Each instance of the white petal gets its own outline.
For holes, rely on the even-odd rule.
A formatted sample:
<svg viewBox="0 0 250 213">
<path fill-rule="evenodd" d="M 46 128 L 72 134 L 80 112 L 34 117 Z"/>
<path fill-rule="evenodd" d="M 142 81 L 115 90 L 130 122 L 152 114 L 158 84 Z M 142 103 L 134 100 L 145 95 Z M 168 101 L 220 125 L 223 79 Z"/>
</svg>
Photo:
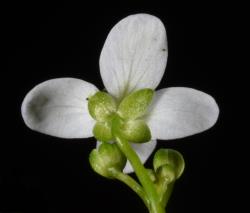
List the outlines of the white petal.
<svg viewBox="0 0 250 213">
<path fill-rule="evenodd" d="M 156 140 L 152 140 L 146 143 L 139 144 L 131 143 L 130 144 L 136 152 L 143 164 L 146 162 L 146 161 L 150 156 L 154 150 L 156 146 Z M 126 165 L 123 171 L 125 173 L 130 173 L 134 172 L 134 171 L 129 161 L 127 161 Z M 97 143 L 96 147 L 98 148 L 100 146 L 101 142 L 97 141 Z"/>
<path fill-rule="evenodd" d="M 167 49 L 167 43 L 166 32 L 163 24 L 157 17 L 146 14 L 135 14 L 127 17 L 123 19 L 114 26 L 110 32 L 103 47 L 100 58 L 100 69 L 102 78 L 105 86 L 109 93 L 118 98 L 120 98 L 134 90 L 145 88 L 150 88 L 155 89 L 163 76 L 166 65 L 168 52 Z"/>
<path fill-rule="evenodd" d="M 140 159 L 143 164 L 145 163 L 150 156 L 154 150 L 156 146 L 156 140 L 152 140 L 146 143 L 138 144 L 140 143 L 130 143 L 133 148 L 136 152 Z M 131 165 L 129 161 L 127 161 L 127 163 L 123 171 L 125 173 L 130 173 L 134 172 L 134 170 Z"/>
<path fill-rule="evenodd" d="M 205 93 L 191 88 L 174 87 L 160 90 L 156 92 L 149 114 L 146 118 L 147 123 L 151 131 L 152 138 L 163 139 L 173 139 L 180 138 L 192 135 L 206 130 L 213 126 L 216 122 L 219 114 L 219 110 L 218 106 L 213 98 L 209 95 Z"/>
<path fill-rule="evenodd" d="M 88 112 L 87 102 L 86 98 L 99 90 L 93 85 L 82 80 L 71 78 L 60 78 L 46 81 L 34 87 L 26 96 L 22 104 L 22 108 L 21 108 L 23 119 L 28 127 L 36 131 L 50 135 L 63 138 L 84 138 L 93 136 L 92 129 L 94 124 L 94 120 L 90 116 Z"/>
</svg>

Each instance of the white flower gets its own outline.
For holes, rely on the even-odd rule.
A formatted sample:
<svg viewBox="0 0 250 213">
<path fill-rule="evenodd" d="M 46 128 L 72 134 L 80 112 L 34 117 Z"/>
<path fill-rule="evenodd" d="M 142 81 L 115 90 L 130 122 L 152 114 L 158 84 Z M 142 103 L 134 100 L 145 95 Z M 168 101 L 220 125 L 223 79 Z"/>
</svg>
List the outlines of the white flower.
<svg viewBox="0 0 250 213">
<path fill-rule="evenodd" d="M 123 19 L 113 27 L 107 38 L 101 53 L 100 60 L 100 72 L 106 89 L 115 98 L 120 99 L 133 91 L 145 88 L 155 89 L 161 81 L 166 65 L 168 52 L 167 47 L 166 31 L 162 23 L 157 17 L 146 14 L 135 14 L 127 17 Z M 27 126 L 36 131 L 50 135 L 63 138 L 87 138 L 93 136 L 92 130 L 95 122 L 88 112 L 88 97 L 95 94 L 98 90 L 94 85 L 82 80 L 71 78 L 59 78 L 46 81 L 36 86 L 26 95 L 21 108 L 23 118 Z M 152 137 L 152 141 L 142 144 L 132 144 L 144 164 L 156 146 L 156 139 L 160 139 L 165 140 L 186 137 L 206 130 L 214 125 L 218 117 L 219 109 L 214 99 L 206 93 L 189 88 L 179 87 L 172 87 L 156 91 L 153 101 L 147 114 L 145 120 L 150 128 Z M 123 171 L 128 172 L 133 171 L 129 162 Z"/>
</svg>

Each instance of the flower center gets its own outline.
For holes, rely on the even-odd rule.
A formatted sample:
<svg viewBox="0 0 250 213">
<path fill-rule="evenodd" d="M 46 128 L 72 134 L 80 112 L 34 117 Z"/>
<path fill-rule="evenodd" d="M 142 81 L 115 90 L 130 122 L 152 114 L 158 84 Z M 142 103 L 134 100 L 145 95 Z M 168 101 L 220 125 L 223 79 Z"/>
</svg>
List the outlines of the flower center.
<svg viewBox="0 0 250 213">
<path fill-rule="evenodd" d="M 97 92 L 94 96 L 89 97 L 88 102 L 88 108 L 90 115 L 97 121 L 93 129 L 93 133 L 96 139 L 103 142 L 107 142 L 114 141 L 114 132 L 115 132 L 125 139 L 131 142 L 138 143 L 143 143 L 149 141 L 151 137 L 150 129 L 144 121 L 143 118 L 152 100 L 154 92 L 152 89 L 142 89 L 132 93 L 127 96 L 118 104 L 112 96 L 105 92 Z"/>
</svg>

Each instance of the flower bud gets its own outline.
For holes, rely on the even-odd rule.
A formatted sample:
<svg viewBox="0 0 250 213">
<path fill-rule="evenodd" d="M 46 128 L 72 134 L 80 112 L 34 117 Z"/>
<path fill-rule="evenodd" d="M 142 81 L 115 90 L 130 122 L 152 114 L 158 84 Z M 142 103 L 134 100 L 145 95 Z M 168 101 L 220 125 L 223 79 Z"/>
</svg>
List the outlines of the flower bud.
<svg viewBox="0 0 250 213">
<path fill-rule="evenodd" d="M 93 132 L 94 137 L 99 141 L 104 142 L 108 142 L 113 141 L 113 137 L 111 129 L 111 123 L 109 122 L 97 122 L 94 127 Z"/>
<path fill-rule="evenodd" d="M 176 176 L 174 168 L 169 164 L 166 164 L 162 166 L 157 169 L 157 178 L 161 180 L 167 180 L 168 183 L 170 183 L 176 179 Z"/>
<path fill-rule="evenodd" d="M 147 109 L 150 104 L 154 94 L 154 91 L 151 89 L 142 89 L 132 93 L 123 99 L 118 108 L 118 114 L 123 118 L 127 120 L 129 120 L 133 119 L 133 120 L 142 116 L 145 114 Z"/>
<path fill-rule="evenodd" d="M 116 111 L 116 103 L 114 99 L 107 93 L 99 91 L 94 95 L 90 97 L 89 96 L 88 105 L 88 109 L 90 114 L 95 120 L 100 121 L 107 121 L 112 114 Z"/>
<path fill-rule="evenodd" d="M 153 161 L 154 170 L 161 176 L 168 175 L 166 176 L 170 179 L 177 179 L 180 177 L 184 170 L 185 164 L 183 157 L 179 152 L 171 149 L 159 149 L 155 154 Z"/>
<path fill-rule="evenodd" d="M 98 149 L 95 149 L 91 151 L 89 158 L 90 164 L 93 170 L 97 173 L 105 177 L 109 178 L 113 178 L 112 173 L 108 170 L 112 169 L 115 169 L 121 172 L 124 168 L 126 163 L 126 158 L 122 152 L 120 150 L 114 142 L 113 144 L 107 143 L 102 143 L 99 147 Z"/>
</svg>

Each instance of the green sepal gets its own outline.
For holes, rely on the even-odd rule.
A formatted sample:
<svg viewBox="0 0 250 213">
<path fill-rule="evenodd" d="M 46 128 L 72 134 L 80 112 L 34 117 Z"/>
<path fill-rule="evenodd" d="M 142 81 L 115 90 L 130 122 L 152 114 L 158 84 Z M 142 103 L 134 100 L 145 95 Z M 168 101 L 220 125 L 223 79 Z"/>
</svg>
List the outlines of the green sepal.
<svg viewBox="0 0 250 213">
<path fill-rule="evenodd" d="M 90 164 L 93 170 L 97 173 L 107 178 L 114 178 L 112 174 L 114 174 L 108 170 L 113 169 L 114 169 L 118 171 L 122 171 L 124 168 L 126 164 L 126 158 L 115 143 L 112 144 L 108 143 L 102 143 L 97 149 L 93 149 L 90 154 L 89 159 Z"/>
<path fill-rule="evenodd" d="M 145 122 L 141 120 L 130 120 L 128 121 L 124 120 L 117 115 L 113 117 L 112 124 L 112 131 L 113 135 L 115 133 L 122 137 L 128 141 L 134 143 L 141 143 L 148 142 L 150 139 L 151 141 L 151 133 L 149 128 Z"/>
<path fill-rule="evenodd" d="M 154 94 L 154 91 L 151 89 L 142 89 L 128 95 L 128 96 L 123 99 L 118 108 L 118 114 L 123 118 L 129 120 L 133 119 L 133 120 L 142 116 L 146 113 L 147 109 L 151 102 Z"/>
<path fill-rule="evenodd" d="M 90 114 L 95 120 L 100 121 L 107 121 L 112 114 L 116 111 L 117 108 L 116 103 L 112 96 L 105 92 L 104 92 L 98 91 L 100 92 L 94 93 L 96 94 L 88 98 L 88 109 Z"/>
<path fill-rule="evenodd" d="M 151 133 L 149 128 L 145 122 L 141 120 L 130 120 L 132 121 L 127 121 L 122 124 L 119 131 L 121 136 L 125 137 L 124 138 L 130 142 L 135 143 L 143 143 L 147 142 L 151 140 Z"/>
<path fill-rule="evenodd" d="M 183 156 L 178 151 L 171 149 L 159 149 L 155 154 L 153 161 L 153 164 L 154 170 L 159 172 L 158 168 L 165 166 L 165 170 L 169 170 L 168 172 L 170 173 L 173 171 L 169 171 L 173 169 L 175 174 L 175 178 L 177 179 L 180 177 L 184 170 L 185 166 L 185 162 Z M 164 172 L 167 173 L 166 171 Z"/>
<path fill-rule="evenodd" d="M 93 134 L 95 138 L 99 141 L 104 142 L 108 142 L 113 141 L 113 137 L 111 129 L 111 122 L 97 122 L 94 127 L 93 130 Z"/>
</svg>

